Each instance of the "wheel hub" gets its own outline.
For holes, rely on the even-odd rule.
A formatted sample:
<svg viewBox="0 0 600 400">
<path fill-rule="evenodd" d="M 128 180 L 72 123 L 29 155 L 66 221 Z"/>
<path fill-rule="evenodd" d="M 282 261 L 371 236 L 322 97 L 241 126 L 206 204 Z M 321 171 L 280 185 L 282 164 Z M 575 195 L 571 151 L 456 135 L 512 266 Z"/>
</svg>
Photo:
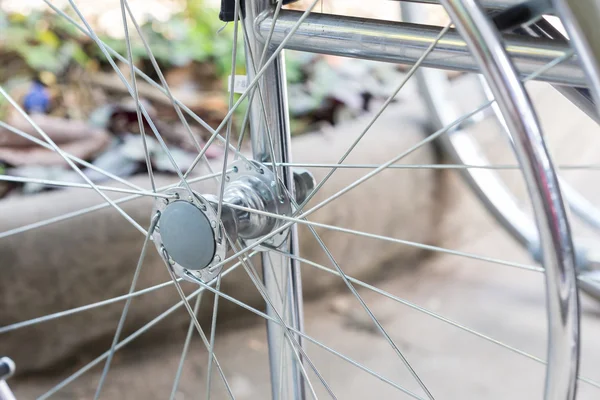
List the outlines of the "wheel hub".
<svg viewBox="0 0 600 400">
<path fill-rule="evenodd" d="M 187 280 L 208 282 L 216 278 L 223 268 L 222 261 L 226 256 L 229 241 L 240 239 L 247 245 L 254 243 L 282 226 L 286 221 L 275 217 L 250 211 L 248 209 L 279 215 L 292 216 L 292 201 L 285 186 L 270 169 L 263 165 L 252 161 L 239 160 L 231 164 L 225 178 L 223 201 L 220 222 L 217 213 L 219 200 L 215 195 L 207 194 L 189 193 L 188 188 L 178 187 L 168 190 L 167 194 L 174 195 L 175 200 L 159 199 L 155 200 L 154 213 L 160 213 L 158 224 L 153 234 L 153 239 L 158 250 L 175 274 Z M 293 174 L 298 189 L 296 200 L 304 199 L 315 186 L 313 176 L 307 171 L 298 171 Z M 263 242 L 270 247 L 280 247 L 287 239 L 290 230 L 285 229 Z"/>
</svg>

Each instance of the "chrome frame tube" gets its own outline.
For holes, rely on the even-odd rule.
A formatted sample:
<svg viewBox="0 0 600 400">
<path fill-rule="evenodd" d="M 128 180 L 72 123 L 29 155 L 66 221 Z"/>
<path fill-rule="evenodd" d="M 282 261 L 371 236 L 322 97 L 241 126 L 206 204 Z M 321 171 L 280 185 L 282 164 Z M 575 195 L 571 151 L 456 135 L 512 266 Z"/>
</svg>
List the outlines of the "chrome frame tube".
<svg viewBox="0 0 600 400">
<path fill-rule="evenodd" d="M 524 1 L 525 0 L 480 0 L 480 5 L 486 9 L 490 9 L 494 10 L 495 9 L 499 10 L 508 8 Z M 428 4 L 436 4 L 440 5 L 441 1 L 439 0 L 394 0 L 397 1 Z"/>
<path fill-rule="evenodd" d="M 572 41 L 581 61 L 582 66 L 586 72 L 588 80 L 594 96 L 597 110 L 600 115 L 600 39 L 598 36 L 598 26 L 600 15 L 600 3 L 596 0 L 552 0 L 552 3 L 556 9 Z"/>
<path fill-rule="evenodd" d="M 270 162 L 283 163 L 291 163 L 291 136 L 289 122 L 284 54 L 281 52 L 264 74 L 259 83 L 260 92 L 256 92 L 250 108 L 250 126 L 253 158 L 268 166 Z M 289 326 L 296 330 L 303 331 L 302 292 L 299 262 L 294 259 L 270 252 L 262 256 L 263 280 L 269 296 L 277 312 Z M 283 399 L 305 400 L 305 388 L 304 379 L 281 326 L 273 321 L 267 321 L 267 330 L 272 386 L 272 399 L 279 399 L 281 385 L 283 385 Z M 255 20 L 260 13 L 271 9 L 272 4 L 271 0 L 246 0 L 246 22 Z M 247 47 L 249 43 L 255 62 L 259 61 L 263 52 L 264 46 L 249 23 Z M 293 174 L 291 167 L 278 167 L 275 172 L 284 183 L 293 198 L 295 194 Z M 292 225 L 284 251 L 299 256 L 297 225 Z M 252 65 L 247 49 L 246 63 L 248 79 L 252 80 L 260 67 Z M 283 291 L 287 290 L 287 303 L 280 297 L 279 288 Z M 267 314 L 275 318 L 275 311 L 267 305 Z M 297 334 L 295 338 L 302 346 L 301 337 Z M 267 53 L 267 59 L 271 54 Z"/>
<path fill-rule="evenodd" d="M 579 304 L 576 281 L 575 253 L 568 220 L 559 187 L 559 182 L 542 136 L 537 119 L 528 96 L 506 52 L 500 37 L 484 11 L 474 0 L 443 0 L 444 5 L 478 61 L 510 131 L 518 158 L 523 170 L 532 202 L 538 228 L 546 279 L 546 298 L 548 314 L 548 332 L 547 367 L 545 393 L 545 400 L 575 399 L 579 357 Z"/>
<path fill-rule="evenodd" d="M 442 28 L 433 26 L 314 13 L 307 18 L 285 47 L 294 50 L 405 64 L 414 64 L 437 36 Z M 513 35 L 506 35 L 505 40 L 507 50 L 522 78 L 538 70 L 571 49 L 566 42 L 543 38 L 535 38 Z M 424 67 L 470 72 L 479 72 L 479 66 L 471 54 L 467 45 L 456 30 L 450 30 L 423 63 Z M 586 76 L 580 67 L 578 57 L 573 57 L 541 75 L 536 79 L 553 83 L 581 87 L 587 86 Z M 272 45 L 279 45 L 289 31 L 299 19 L 301 12 L 283 9 L 276 20 L 272 41 Z M 261 13 L 255 22 L 255 32 L 258 39 L 264 41 L 273 23 L 273 16 L 269 11 Z"/>
</svg>

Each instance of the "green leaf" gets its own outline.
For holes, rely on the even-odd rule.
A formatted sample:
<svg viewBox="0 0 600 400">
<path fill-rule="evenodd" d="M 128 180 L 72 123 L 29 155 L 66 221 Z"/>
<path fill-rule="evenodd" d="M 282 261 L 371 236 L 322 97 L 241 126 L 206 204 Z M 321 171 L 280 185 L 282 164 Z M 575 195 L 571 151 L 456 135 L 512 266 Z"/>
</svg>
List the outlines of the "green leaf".
<svg viewBox="0 0 600 400">
<path fill-rule="evenodd" d="M 36 38 L 39 43 L 50 47 L 53 49 L 57 49 L 60 45 L 60 40 L 57 35 L 53 32 L 49 30 L 45 30 L 43 31 L 38 31 L 36 35 Z"/>
<path fill-rule="evenodd" d="M 45 70 L 52 72 L 57 72 L 61 66 L 60 60 L 56 56 L 56 52 L 50 48 L 45 46 L 36 46 L 24 46 L 18 51 L 30 67 L 38 71 Z"/>
</svg>

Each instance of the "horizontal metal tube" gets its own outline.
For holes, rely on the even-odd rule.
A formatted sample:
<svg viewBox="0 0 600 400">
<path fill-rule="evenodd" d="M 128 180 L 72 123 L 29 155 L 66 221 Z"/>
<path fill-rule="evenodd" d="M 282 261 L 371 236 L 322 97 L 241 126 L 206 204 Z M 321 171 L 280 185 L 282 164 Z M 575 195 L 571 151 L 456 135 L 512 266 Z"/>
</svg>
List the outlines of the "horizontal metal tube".
<svg viewBox="0 0 600 400">
<path fill-rule="evenodd" d="M 313 13 L 302 24 L 286 45 L 288 49 L 411 65 L 415 63 L 440 32 L 441 27 Z M 551 39 L 506 35 L 504 39 L 506 47 L 522 77 L 531 74 L 569 50 L 568 45 Z M 470 53 L 465 42 L 455 30 L 450 30 L 439 42 L 423 63 L 424 67 L 470 72 L 478 72 L 479 68 Z M 536 78 L 540 80 L 560 84 L 583 87 L 587 85 L 585 76 L 579 65 L 577 57 L 572 57 Z M 281 10 L 276 22 L 271 45 L 279 45 L 301 16 L 301 12 L 289 10 Z M 272 13 L 266 12 L 257 17 L 255 28 L 259 40 L 265 40 L 273 23 Z"/>
<path fill-rule="evenodd" d="M 515 5 L 523 2 L 525 0 L 480 0 L 479 2 L 484 8 L 489 9 L 503 9 L 508 8 Z M 440 0 L 395 0 L 398 1 L 405 1 L 417 3 L 434 4 L 440 4 Z"/>
</svg>

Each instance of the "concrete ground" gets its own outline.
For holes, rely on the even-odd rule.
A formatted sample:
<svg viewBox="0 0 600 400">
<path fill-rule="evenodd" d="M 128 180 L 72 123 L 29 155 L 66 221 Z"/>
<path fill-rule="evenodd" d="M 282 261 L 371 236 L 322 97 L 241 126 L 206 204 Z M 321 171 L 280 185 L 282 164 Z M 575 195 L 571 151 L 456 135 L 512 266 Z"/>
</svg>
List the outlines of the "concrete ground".
<svg viewBox="0 0 600 400">
<path fill-rule="evenodd" d="M 426 260 L 414 265 L 391 265 L 386 276 L 373 284 L 383 290 L 508 345 L 544 359 L 546 346 L 546 323 L 544 303 L 544 279 L 541 273 L 450 255 L 432 253 Z M 361 295 L 434 396 L 439 399 L 541 399 L 545 369 L 542 364 L 469 332 L 366 289 L 359 289 Z M 350 293 L 342 291 L 308 304 L 305 309 L 306 333 L 312 337 L 421 397 L 425 396 L 391 347 L 376 329 Z M 168 399 L 181 353 L 185 330 L 174 331 L 160 343 L 140 341 L 117 353 L 102 396 L 107 399 Z M 447 212 L 439 226 L 443 247 L 518 262 L 533 264 L 524 250 L 511 240 L 467 190 L 454 173 L 444 173 Z M 218 328 L 215 351 L 236 399 L 265 399 L 270 397 L 267 362 L 267 347 L 263 321 L 248 314 L 247 318 L 240 316 Z M 306 352 L 338 399 L 376 399 L 409 398 L 406 394 L 313 344 L 308 344 Z M 558 133 L 558 160 L 579 145 L 579 158 L 571 162 L 595 162 L 592 150 L 600 140 L 588 135 L 596 127 L 582 122 L 578 112 L 555 106 L 564 116 L 551 121 L 550 133 Z M 582 295 L 582 376 L 600 383 L 600 304 Z M 207 353 L 200 339 L 195 336 L 191 344 L 176 397 L 180 400 L 204 397 Z M 18 399 L 32 398 L 55 384 L 88 360 L 82 360 L 56 376 L 22 378 L 13 383 Z M 60 399 L 92 399 L 101 369 L 96 367 L 55 396 Z M 593 170 L 579 173 L 569 172 L 569 179 L 597 200 L 600 195 L 596 185 L 590 185 Z M 600 389 L 579 380 L 578 399 L 598 399 Z M 554 106 L 561 101 L 544 87 L 534 87 L 535 97 Z M 213 374 L 213 399 L 228 398 L 218 374 Z M 309 372 L 312 383 L 319 398 L 328 398 L 327 392 L 315 375 Z M 588 138 L 586 149 L 581 149 L 581 141 L 566 140 L 575 134 Z M 303 274 L 325 274 L 308 265 L 304 265 Z M 551 108 L 544 117 L 547 123 L 553 116 Z M 238 329 L 227 329 L 230 323 L 235 323 Z M 497 143 L 497 154 L 501 153 L 501 145 Z"/>
</svg>

